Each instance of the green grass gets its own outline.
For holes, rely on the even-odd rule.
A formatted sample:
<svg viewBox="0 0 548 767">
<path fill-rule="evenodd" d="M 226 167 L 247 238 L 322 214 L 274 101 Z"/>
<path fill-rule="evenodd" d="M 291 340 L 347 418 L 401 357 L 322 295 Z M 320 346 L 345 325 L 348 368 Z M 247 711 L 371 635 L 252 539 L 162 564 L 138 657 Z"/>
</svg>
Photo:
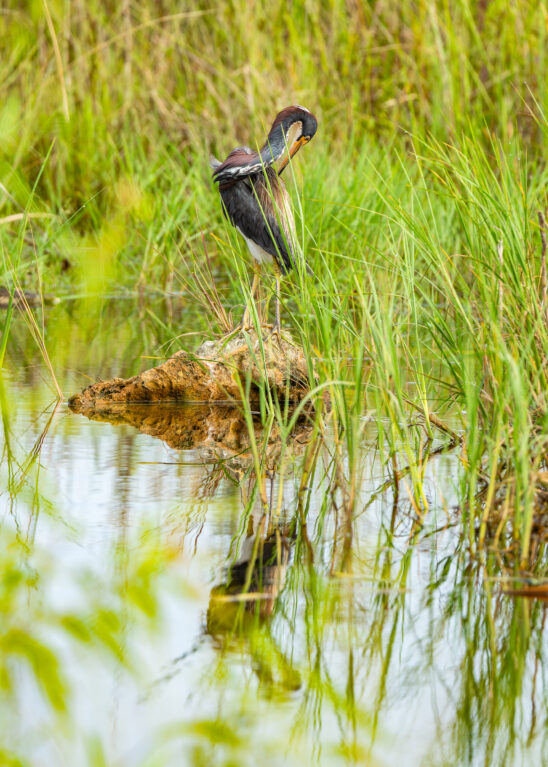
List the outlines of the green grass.
<svg viewBox="0 0 548 767">
<path fill-rule="evenodd" d="M 358 455 L 366 410 L 377 415 L 387 460 L 403 441 L 411 471 L 417 514 L 427 511 L 416 454 L 421 440 L 414 416 L 422 412 L 426 438 L 433 435 L 429 412 L 457 423 L 463 438 L 462 459 L 466 468 L 462 512 L 472 548 L 493 540 L 516 546 L 521 567 L 531 566 L 532 535 L 539 504 L 536 473 L 545 468 L 548 346 L 538 211 L 546 209 L 548 76 L 546 2 L 401 2 L 301 4 L 228 2 L 181 11 L 177 4 L 87 3 L 8 3 L 0 17 L 0 182 L 0 228 L 4 280 L 67 295 L 190 288 L 195 272 L 216 279 L 219 307 L 238 312 L 246 294 L 245 248 L 235 233 L 226 228 L 207 164 L 209 152 L 224 156 L 235 144 L 260 142 L 279 107 L 301 102 L 318 114 L 320 128 L 313 142 L 298 157 L 290 187 L 299 218 L 303 250 L 318 279 L 295 276 L 284 287 L 284 314 L 331 397 L 333 426 L 348 461 L 345 502 L 351 514 L 360 480 Z M 281 427 L 287 431 L 289 414 L 271 404 Z M 218 330 L 220 315 L 203 318 L 203 329 Z M 499 525 L 497 513 L 507 505 L 512 510 Z M 10 314 L 4 326 L 2 356 L 10 328 Z"/>
</svg>

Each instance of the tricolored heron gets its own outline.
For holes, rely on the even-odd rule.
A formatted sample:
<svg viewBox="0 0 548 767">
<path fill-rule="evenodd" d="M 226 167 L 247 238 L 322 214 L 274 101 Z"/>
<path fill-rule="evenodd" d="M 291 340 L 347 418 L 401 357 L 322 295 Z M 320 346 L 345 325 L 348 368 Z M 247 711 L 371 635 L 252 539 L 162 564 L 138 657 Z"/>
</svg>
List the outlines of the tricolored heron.
<svg viewBox="0 0 548 767">
<path fill-rule="evenodd" d="M 300 106 L 288 106 L 276 116 L 263 147 L 257 152 L 244 145 L 233 149 L 223 163 L 212 157 L 213 179 L 218 185 L 225 216 L 244 237 L 255 262 L 254 267 L 255 271 L 251 292 L 253 299 L 258 286 L 261 265 L 272 261 L 276 274 L 276 313 L 273 331 L 280 335 L 280 302 L 279 297 L 280 275 L 286 275 L 296 264 L 295 226 L 289 196 L 280 175 L 296 152 L 316 134 L 317 120 L 311 112 Z M 246 329 L 249 325 L 249 311 L 246 306 L 240 327 Z"/>
</svg>

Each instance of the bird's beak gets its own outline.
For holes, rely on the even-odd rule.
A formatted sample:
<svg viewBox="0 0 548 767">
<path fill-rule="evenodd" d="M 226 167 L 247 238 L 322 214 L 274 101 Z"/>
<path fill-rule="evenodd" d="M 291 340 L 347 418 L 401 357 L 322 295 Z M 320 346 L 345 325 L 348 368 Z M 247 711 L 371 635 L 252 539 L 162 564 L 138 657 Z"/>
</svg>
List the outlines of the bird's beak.
<svg viewBox="0 0 548 767">
<path fill-rule="evenodd" d="M 293 144 L 283 158 L 278 168 L 278 173 L 280 173 L 286 166 L 291 158 L 297 153 L 299 149 L 309 141 L 309 138 L 302 136 L 295 142 Z"/>
</svg>

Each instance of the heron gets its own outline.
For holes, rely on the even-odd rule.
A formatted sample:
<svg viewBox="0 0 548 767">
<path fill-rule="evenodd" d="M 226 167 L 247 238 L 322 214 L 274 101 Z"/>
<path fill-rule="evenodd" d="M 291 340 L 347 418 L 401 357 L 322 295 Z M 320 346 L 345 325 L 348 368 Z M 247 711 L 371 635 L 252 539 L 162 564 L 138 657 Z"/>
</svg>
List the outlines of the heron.
<svg viewBox="0 0 548 767">
<path fill-rule="evenodd" d="M 294 218 L 292 213 L 290 197 L 280 175 L 299 149 L 311 140 L 317 131 L 317 120 L 309 110 L 301 106 L 295 105 L 284 108 L 276 117 L 263 146 L 258 152 L 246 146 L 239 146 L 232 150 L 223 163 L 211 157 L 214 181 L 218 184 L 224 215 L 245 239 L 254 261 L 254 275 L 250 294 L 253 301 L 259 284 L 262 264 L 270 263 L 275 267 L 275 322 L 271 330 L 280 338 L 280 278 L 298 265 Z M 250 313 L 247 304 L 242 319 L 237 329 L 250 329 Z"/>
</svg>

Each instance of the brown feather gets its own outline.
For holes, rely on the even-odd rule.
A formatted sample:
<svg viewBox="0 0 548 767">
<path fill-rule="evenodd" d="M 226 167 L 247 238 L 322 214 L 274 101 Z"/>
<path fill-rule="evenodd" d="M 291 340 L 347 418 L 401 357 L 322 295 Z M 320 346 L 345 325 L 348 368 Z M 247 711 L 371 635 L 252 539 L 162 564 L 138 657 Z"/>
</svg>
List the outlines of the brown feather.
<svg viewBox="0 0 548 767">
<path fill-rule="evenodd" d="M 285 239 L 291 252 L 293 249 L 296 233 L 294 219 L 291 207 L 291 202 L 284 183 L 272 167 L 265 168 L 266 176 L 260 175 L 255 186 L 259 203 L 262 209 L 268 214 L 282 227 Z"/>
</svg>

